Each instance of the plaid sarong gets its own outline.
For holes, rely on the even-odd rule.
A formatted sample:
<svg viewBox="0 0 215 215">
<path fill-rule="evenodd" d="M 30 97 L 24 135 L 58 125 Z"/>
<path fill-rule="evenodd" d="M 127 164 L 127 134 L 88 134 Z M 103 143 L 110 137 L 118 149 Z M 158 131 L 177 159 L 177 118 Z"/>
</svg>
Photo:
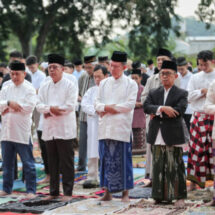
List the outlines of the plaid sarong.
<svg viewBox="0 0 215 215">
<path fill-rule="evenodd" d="M 214 117 L 213 115 L 208 115 L 203 113 L 195 112 L 191 118 L 190 137 L 189 151 L 188 158 L 187 179 L 197 184 L 202 188 L 204 188 L 206 180 L 213 179 L 214 169 L 213 171 L 213 166 L 212 143 L 212 129 L 213 125 Z"/>
</svg>

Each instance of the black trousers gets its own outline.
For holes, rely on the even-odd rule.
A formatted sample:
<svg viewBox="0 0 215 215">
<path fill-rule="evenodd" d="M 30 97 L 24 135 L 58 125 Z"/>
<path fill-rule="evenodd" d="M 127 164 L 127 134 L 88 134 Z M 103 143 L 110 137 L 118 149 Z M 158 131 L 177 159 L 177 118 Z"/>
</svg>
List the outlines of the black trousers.
<svg viewBox="0 0 215 215">
<path fill-rule="evenodd" d="M 54 140 L 46 141 L 46 146 L 47 150 L 49 167 L 50 179 L 50 195 L 53 196 L 58 196 L 59 194 L 59 187 L 60 177 L 59 179 L 60 172 L 62 173 L 62 177 L 63 191 L 65 196 L 72 196 L 73 187 L 74 183 L 74 157 L 73 140 L 53 139 Z"/>
<path fill-rule="evenodd" d="M 192 116 L 192 114 L 184 114 L 183 118 L 184 118 L 187 128 L 190 134 L 190 120 Z"/>
<path fill-rule="evenodd" d="M 38 130 L 37 129 L 37 134 L 40 147 L 41 151 L 41 155 L 43 160 L 45 171 L 46 174 L 49 174 L 48 159 L 46 146 L 45 141 L 44 141 L 41 139 L 42 135 L 42 131 Z"/>
</svg>

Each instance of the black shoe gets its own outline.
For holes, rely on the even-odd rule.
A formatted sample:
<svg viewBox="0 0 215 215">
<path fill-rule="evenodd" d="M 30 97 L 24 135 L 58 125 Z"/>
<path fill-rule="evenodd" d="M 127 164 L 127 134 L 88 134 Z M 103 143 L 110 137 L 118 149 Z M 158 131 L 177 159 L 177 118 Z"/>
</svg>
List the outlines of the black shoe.
<svg viewBox="0 0 215 215">
<path fill-rule="evenodd" d="M 86 180 L 83 184 L 83 188 L 95 188 L 99 187 L 99 182 L 96 180 Z"/>
<path fill-rule="evenodd" d="M 86 171 L 86 168 L 81 168 L 77 167 L 75 171 L 78 172 L 82 172 Z"/>
</svg>

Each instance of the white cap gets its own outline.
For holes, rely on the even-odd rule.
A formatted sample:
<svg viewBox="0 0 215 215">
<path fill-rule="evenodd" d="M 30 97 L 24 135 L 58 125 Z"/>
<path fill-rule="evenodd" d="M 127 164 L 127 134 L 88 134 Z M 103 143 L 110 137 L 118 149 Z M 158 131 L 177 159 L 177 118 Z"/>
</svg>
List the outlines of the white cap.
<svg viewBox="0 0 215 215">
<path fill-rule="evenodd" d="M 48 68 L 48 62 L 43 62 L 39 65 L 45 69 Z"/>
</svg>

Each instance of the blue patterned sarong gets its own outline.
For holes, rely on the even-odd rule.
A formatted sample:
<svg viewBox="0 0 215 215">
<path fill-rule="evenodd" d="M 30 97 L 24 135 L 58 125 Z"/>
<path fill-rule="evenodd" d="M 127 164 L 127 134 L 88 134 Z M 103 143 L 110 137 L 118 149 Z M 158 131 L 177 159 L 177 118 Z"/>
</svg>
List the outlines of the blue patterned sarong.
<svg viewBox="0 0 215 215">
<path fill-rule="evenodd" d="M 125 191 L 133 188 L 133 178 L 132 155 L 132 145 L 131 143 L 113 140 L 106 139 L 104 140 L 99 140 L 99 145 L 100 167 L 100 186 L 106 188 L 110 193 Z"/>
</svg>

